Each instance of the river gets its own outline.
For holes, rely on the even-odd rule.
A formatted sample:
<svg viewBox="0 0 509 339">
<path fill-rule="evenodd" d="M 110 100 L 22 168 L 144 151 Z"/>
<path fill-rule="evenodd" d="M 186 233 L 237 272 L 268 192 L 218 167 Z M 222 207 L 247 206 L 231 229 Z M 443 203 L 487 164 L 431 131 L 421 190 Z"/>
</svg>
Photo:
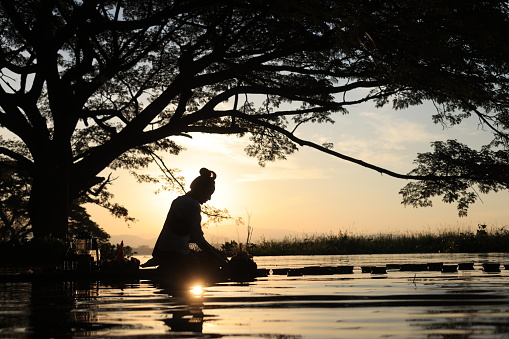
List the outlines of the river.
<svg viewBox="0 0 509 339">
<path fill-rule="evenodd" d="M 300 338 L 509 338 L 509 272 L 502 264 L 509 264 L 509 254 L 492 253 L 488 254 L 425 254 L 255 257 L 258 267 L 272 270 L 273 274 L 245 283 L 231 282 L 218 284 L 180 293 L 166 290 L 148 281 L 136 281 L 124 284 L 97 282 L 32 282 L 0 283 L 0 338 L 83 338 L 87 337 L 158 338 L 275 338 L 279 339 Z M 447 264 L 474 263 L 474 270 L 461 270 L 445 273 L 438 271 L 405 271 L 393 267 L 406 264 L 439 263 Z M 287 276 L 279 270 L 310 266 L 353 266 L 353 273 Z M 361 266 L 387 267 L 386 274 L 363 273 Z M 482 269 L 482 263 L 502 263 L 500 272 L 487 272 Z"/>
</svg>

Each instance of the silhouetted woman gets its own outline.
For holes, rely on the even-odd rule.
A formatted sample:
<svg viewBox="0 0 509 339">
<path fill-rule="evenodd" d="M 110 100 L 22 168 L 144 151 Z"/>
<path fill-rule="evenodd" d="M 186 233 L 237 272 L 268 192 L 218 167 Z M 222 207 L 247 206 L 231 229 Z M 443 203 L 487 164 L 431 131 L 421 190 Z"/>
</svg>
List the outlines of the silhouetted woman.
<svg viewBox="0 0 509 339">
<path fill-rule="evenodd" d="M 218 266 L 227 269 L 227 260 L 225 255 L 208 243 L 204 237 L 201 227 L 201 210 L 200 205 L 210 200 L 215 190 L 215 185 L 216 173 L 205 168 L 201 168 L 199 176 L 192 181 L 189 192 L 175 199 L 172 203 L 163 227 L 155 245 L 153 253 L 153 259 L 142 266 L 149 266 L 149 262 L 156 262 L 162 270 L 176 270 L 183 274 L 189 274 L 194 271 L 202 269 L 191 252 L 189 244 L 196 243 L 200 250 L 208 254 L 208 259 Z"/>
</svg>

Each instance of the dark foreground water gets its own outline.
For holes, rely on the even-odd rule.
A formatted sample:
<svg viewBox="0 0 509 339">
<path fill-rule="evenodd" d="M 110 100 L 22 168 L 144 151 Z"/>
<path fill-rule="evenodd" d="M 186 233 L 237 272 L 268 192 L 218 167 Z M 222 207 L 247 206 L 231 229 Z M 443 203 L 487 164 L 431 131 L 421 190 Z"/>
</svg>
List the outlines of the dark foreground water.
<svg viewBox="0 0 509 339">
<path fill-rule="evenodd" d="M 254 258 L 260 268 L 300 268 L 306 266 L 331 266 L 354 265 L 354 274 L 314 275 L 291 277 L 284 275 L 270 275 L 248 283 L 223 283 L 183 293 L 161 289 L 147 280 L 123 285 L 96 282 L 78 283 L 74 282 L 0 283 L 0 338 L 73 338 L 90 337 L 147 338 L 422 338 L 509 338 L 509 271 L 502 266 L 499 273 L 483 272 L 481 264 L 487 262 L 509 263 L 509 254 L 423 254 L 415 255 L 295 256 L 287 257 L 260 257 Z M 388 264 L 425 263 L 431 262 L 456 263 L 473 262 L 475 270 L 446 273 L 431 271 L 409 272 L 389 269 L 386 274 L 361 273 L 361 266 L 384 266 Z"/>
</svg>

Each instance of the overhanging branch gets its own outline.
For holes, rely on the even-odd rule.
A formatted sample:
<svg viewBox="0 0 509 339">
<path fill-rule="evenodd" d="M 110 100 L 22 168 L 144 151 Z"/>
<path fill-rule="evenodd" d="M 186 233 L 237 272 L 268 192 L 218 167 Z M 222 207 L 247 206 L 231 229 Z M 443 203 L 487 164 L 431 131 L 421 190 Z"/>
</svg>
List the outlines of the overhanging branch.
<svg viewBox="0 0 509 339">
<path fill-rule="evenodd" d="M 378 172 L 382 174 L 385 174 L 395 178 L 417 180 L 435 180 L 433 181 L 456 179 L 476 179 L 474 178 L 467 178 L 460 176 L 446 176 L 424 175 L 426 176 L 416 175 L 401 174 L 363 161 L 343 154 L 310 141 L 299 138 L 292 133 L 278 126 L 273 125 L 265 121 L 252 119 L 250 122 L 266 127 L 282 134 L 292 141 L 301 146 L 307 146 L 313 148 L 330 155 Z M 245 116 L 240 117 L 244 119 L 247 117 Z"/>
</svg>

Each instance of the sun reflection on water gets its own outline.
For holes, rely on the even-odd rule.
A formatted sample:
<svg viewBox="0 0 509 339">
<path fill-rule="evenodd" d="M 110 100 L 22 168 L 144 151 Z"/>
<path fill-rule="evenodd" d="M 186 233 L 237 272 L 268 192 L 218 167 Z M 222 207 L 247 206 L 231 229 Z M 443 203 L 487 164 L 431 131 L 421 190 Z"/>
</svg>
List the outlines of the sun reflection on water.
<svg viewBox="0 0 509 339">
<path fill-rule="evenodd" d="M 197 285 L 192 287 L 191 286 L 190 292 L 193 296 L 197 297 L 201 297 L 202 296 L 204 291 L 202 286 Z"/>
</svg>

